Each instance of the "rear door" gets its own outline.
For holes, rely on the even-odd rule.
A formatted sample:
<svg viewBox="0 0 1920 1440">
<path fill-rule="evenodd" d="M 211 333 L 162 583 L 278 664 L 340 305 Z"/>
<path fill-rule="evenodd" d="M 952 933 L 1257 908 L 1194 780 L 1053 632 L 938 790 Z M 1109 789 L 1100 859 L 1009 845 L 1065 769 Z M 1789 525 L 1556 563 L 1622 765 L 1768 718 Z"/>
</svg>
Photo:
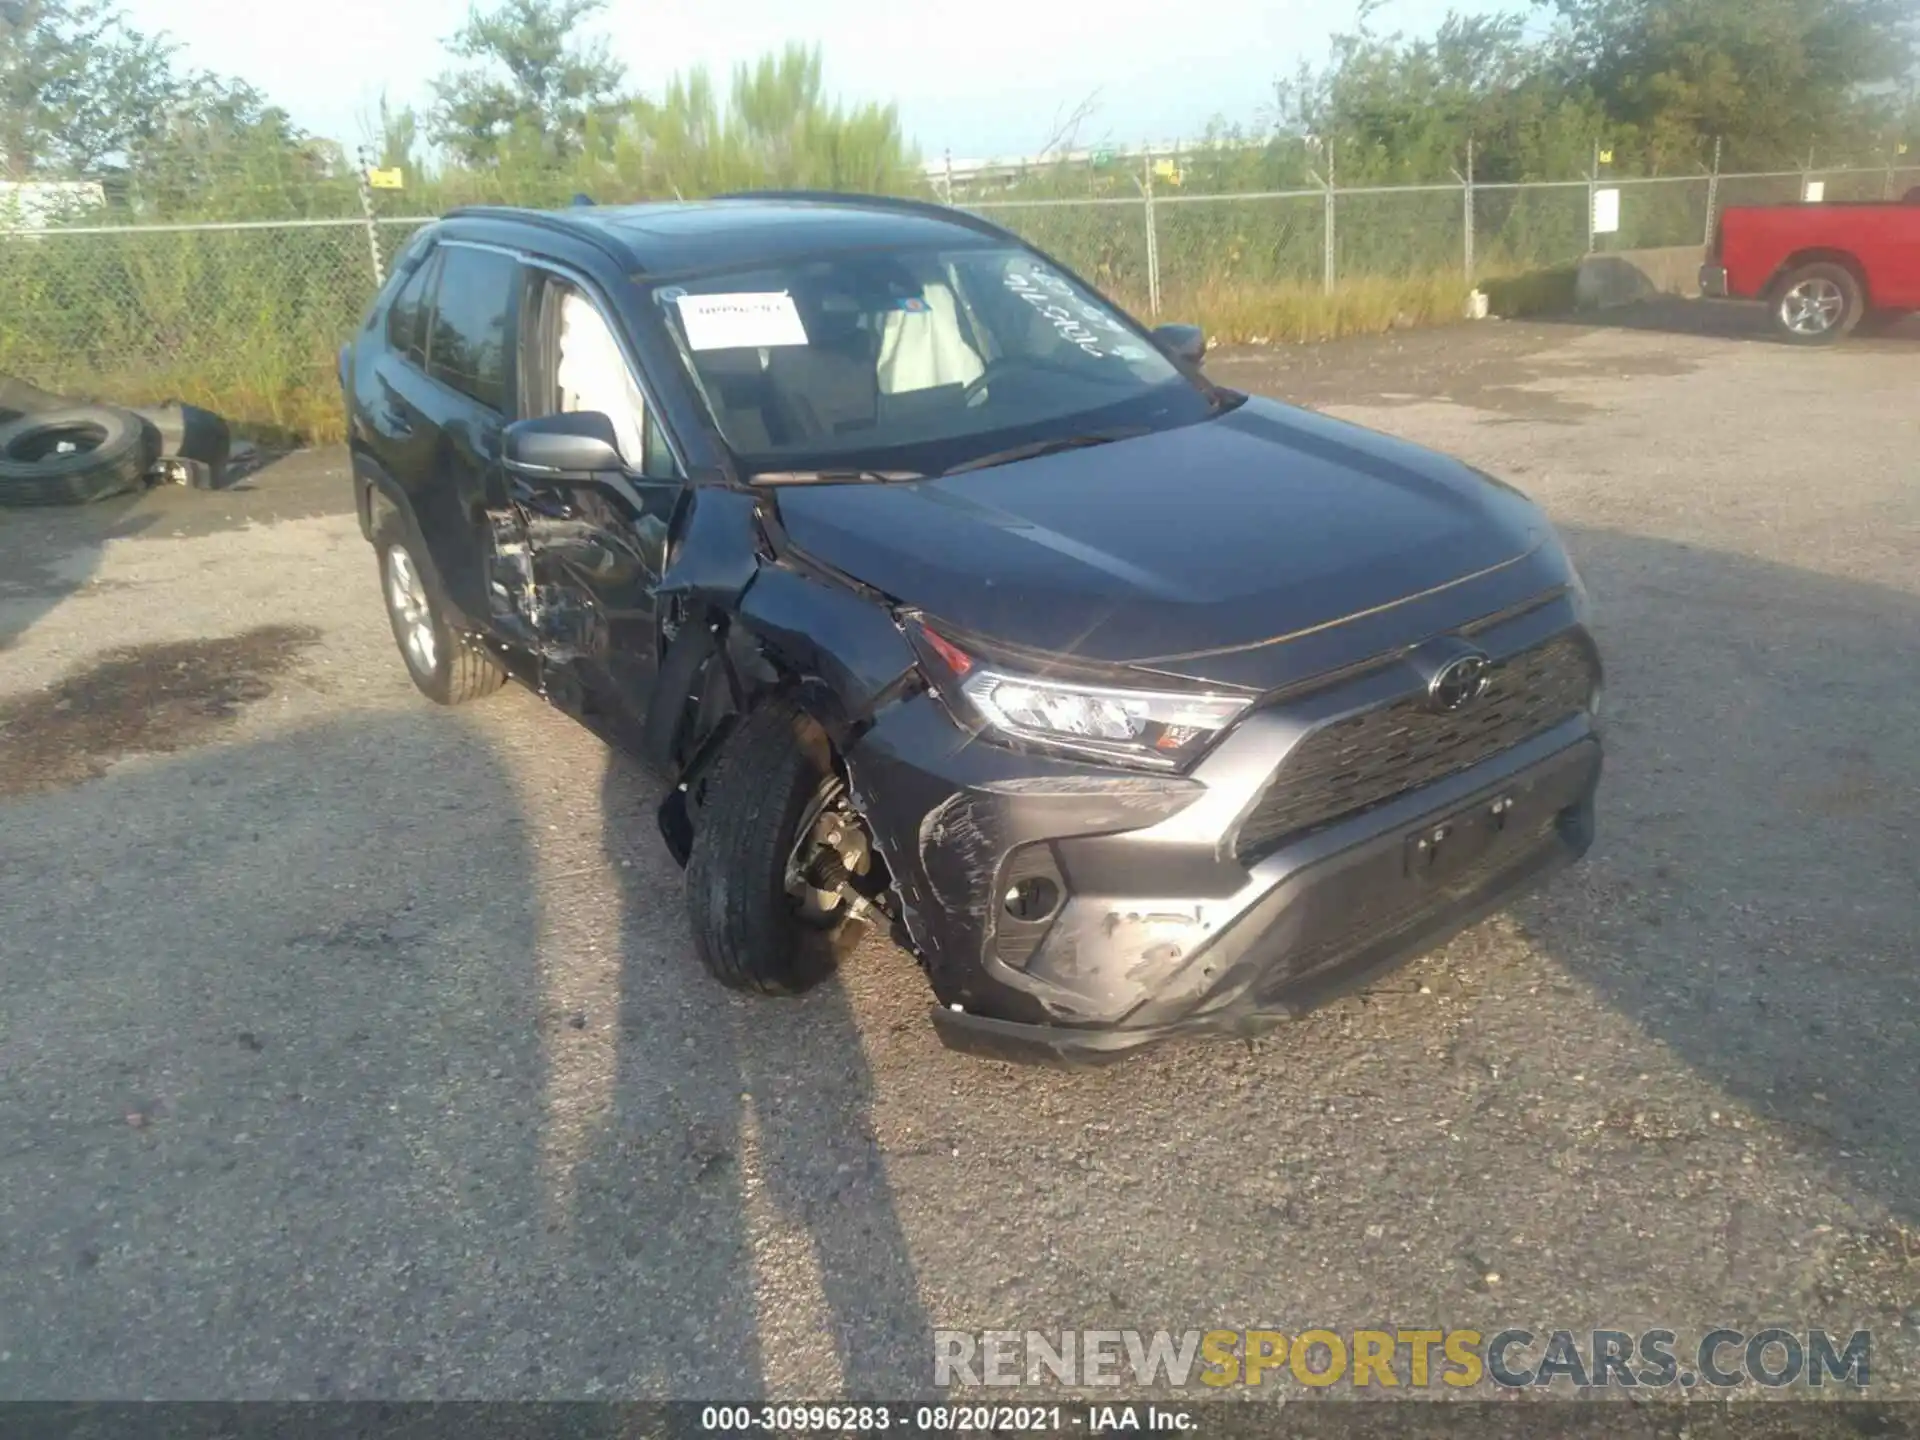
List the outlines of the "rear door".
<svg viewBox="0 0 1920 1440">
<path fill-rule="evenodd" d="M 422 515 L 422 506 L 431 504 L 437 465 L 438 431 L 434 417 L 439 408 L 437 390 L 427 378 L 425 350 L 442 253 L 436 245 L 403 281 L 384 319 L 384 342 L 370 346 L 370 383 L 358 383 L 357 428 L 378 467 L 402 489 L 416 518 Z"/>
<path fill-rule="evenodd" d="M 520 273 L 517 259 L 506 252 L 461 241 L 443 241 L 433 301 L 422 348 L 425 369 L 417 407 L 431 432 L 432 457 L 416 510 L 426 544 L 448 598 L 477 627 L 484 626 L 490 614 L 489 587 L 494 540 L 490 513 L 507 507 L 507 488 L 501 464 L 501 435 L 508 420 L 514 384 L 515 326 Z"/>
</svg>

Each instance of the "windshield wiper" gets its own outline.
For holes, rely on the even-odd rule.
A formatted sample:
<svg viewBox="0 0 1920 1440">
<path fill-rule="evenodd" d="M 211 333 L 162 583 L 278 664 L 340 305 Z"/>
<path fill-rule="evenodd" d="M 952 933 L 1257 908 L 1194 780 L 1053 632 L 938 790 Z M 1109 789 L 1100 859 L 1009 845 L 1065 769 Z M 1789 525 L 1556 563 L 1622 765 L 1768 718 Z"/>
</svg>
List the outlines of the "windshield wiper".
<svg viewBox="0 0 1920 1440">
<path fill-rule="evenodd" d="M 906 482 L 924 480 L 929 477 L 919 472 L 907 471 L 882 471 L 860 468 L 756 471 L 749 476 L 752 483 L 771 485 L 791 485 Z"/>
<path fill-rule="evenodd" d="M 1005 448 L 950 467 L 941 474 L 951 475 L 1039 457 L 1054 453 L 1106 444 L 1147 434 L 1148 427 L 1132 426 L 1045 439 Z"/>
</svg>

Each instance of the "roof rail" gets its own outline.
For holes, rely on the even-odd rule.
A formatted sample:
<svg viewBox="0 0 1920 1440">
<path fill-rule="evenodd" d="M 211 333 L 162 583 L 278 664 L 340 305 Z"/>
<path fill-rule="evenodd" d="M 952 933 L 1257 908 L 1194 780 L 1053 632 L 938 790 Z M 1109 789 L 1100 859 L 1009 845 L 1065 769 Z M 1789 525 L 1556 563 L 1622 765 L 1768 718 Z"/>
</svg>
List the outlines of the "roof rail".
<svg viewBox="0 0 1920 1440">
<path fill-rule="evenodd" d="M 854 208 L 886 209 L 936 218 L 1000 238 L 1007 238 L 1009 234 L 1004 228 L 969 212 L 936 202 L 908 197 L 801 189 L 772 189 L 726 193 L 712 197 L 717 200 L 749 200 L 798 202 Z"/>
<path fill-rule="evenodd" d="M 637 259 L 597 225 L 576 220 L 567 212 L 558 213 L 527 208 L 497 205 L 470 205 L 456 207 L 445 212 L 441 219 L 500 220 L 529 225 L 575 238 L 592 245 L 621 265 L 633 267 Z"/>
</svg>

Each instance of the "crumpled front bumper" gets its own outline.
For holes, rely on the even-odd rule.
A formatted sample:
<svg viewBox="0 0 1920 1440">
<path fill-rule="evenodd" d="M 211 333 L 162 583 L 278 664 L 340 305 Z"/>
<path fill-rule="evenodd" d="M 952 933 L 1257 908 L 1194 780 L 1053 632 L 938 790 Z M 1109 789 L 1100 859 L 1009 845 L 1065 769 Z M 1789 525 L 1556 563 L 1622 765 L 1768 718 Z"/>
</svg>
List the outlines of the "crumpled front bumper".
<svg viewBox="0 0 1920 1440">
<path fill-rule="evenodd" d="M 1339 708 L 1275 707 L 1252 712 L 1188 775 L 1139 774 L 1010 749 L 966 736 L 932 695 L 922 694 L 888 709 L 847 756 L 854 796 L 893 875 L 907 931 L 935 990 L 934 1025 L 949 1046 L 1005 1058 L 1101 1062 L 1180 1034 L 1254 1035 L 1440 943 L 1583 854 L 1591 845 L 1602 748 L 1591 716 L 1584 711 L 1486 760 L 1242 859 L 1235 840 L 1295 745 Z M 1327 700 L 1328 707 L 1370 703 L 1400 682 L 1389 672 Z M 1513 648 L 1539 643 L 1551 615 L 1523 620 Z M 1010 898 L 1034 887 L 1054 900 L 1036 915 Z"/>
<path fill-rule="evenodd" d="M 931 1014 L 936 1028 L 950 1047 L 994 1058 L 1081 1063 L 1113 1061 L 1159 1041 L 1190 1035 L 1253 1036 L 1300 1015 L 1443 943 L 1453 935 L 1508 904 L 1589 849 L 1594 833 L 1594 792 L 1601 766 L 1600 746 L 1589 736 L 1518 770 L 1486 776 L 1470 796 L 1422 792 L 1419 803 L 1387 807 L 1270 857 L 1252 872 L 1258 898 L 1237 919 L 1195 944 L 1180 966 L 1141 986 L 1143 999 L 1126 1017 L 1112 1025 L 1022 1023 L 943 1006 Z M 1409 871 L 1408 848 L 1436 826 L 1502 803 L 1508 828 L 1472 865 L 1438 882 Z M 1140 916 L 1169 936 L 1192 934 L 1206 906 Z M 1136 957 L 1109 937 L 1105 963 L 1126 965 Z"/>
</svg>

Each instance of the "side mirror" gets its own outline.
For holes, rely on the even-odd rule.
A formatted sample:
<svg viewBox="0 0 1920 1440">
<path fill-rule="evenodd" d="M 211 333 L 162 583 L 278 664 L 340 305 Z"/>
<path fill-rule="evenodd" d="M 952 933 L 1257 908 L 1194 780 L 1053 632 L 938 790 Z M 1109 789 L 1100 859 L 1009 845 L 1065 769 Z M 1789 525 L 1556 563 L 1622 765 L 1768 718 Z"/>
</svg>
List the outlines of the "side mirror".
<svg viewBox="0 0 1920 1440">
<path fill-rule="evenodd" d="M 1207 347 L 1203 330 L 1198 326 L 1182 324 L 1166 324 L 1156 327 L 1153 333 L 1154 339 L 1166 353 L 1176 359 L 1197 366 L 1204 362 Z"/>
<path fill-rule="evenodd" d="M 603 474 L 624 468 L 611 418 L 600 412 L 573 412 L 523 420 L 506 427 L 503 437 L 503 463 L 509 471 L 534 480 Z"/>
</svg>

